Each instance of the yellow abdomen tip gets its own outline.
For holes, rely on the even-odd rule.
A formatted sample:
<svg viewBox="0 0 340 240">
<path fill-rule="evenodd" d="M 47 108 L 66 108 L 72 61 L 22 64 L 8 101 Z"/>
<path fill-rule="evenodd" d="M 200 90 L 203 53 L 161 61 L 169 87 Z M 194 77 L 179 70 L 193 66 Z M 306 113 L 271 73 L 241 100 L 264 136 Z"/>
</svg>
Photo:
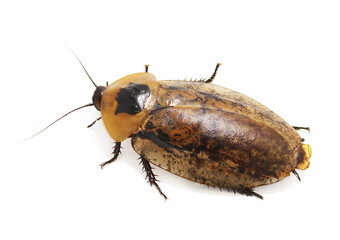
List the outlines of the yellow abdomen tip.
<svg viewBox="0 0 340 240">
<path fill-rule="evenodd" d="M 312 151 L 309 145 L 307 144 L 301 144 L 301 149 L 303 150 L 304 154 L 303 162 L 302 160 L 297 166 L 298 169 L 300 170 L 304 170 L 308 168 L 310 164 L 309 158 L 310 160 L 312 153 Z"/>
</svg>

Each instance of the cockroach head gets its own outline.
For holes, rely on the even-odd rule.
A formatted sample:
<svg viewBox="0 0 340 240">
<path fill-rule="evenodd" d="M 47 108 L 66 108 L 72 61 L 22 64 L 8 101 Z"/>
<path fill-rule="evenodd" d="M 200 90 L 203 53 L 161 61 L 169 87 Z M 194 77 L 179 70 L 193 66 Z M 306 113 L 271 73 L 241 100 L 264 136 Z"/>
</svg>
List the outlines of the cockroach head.
<svg viewBox="0 0 340 240">
<path fill-rule="evenodd" d="M 107 87 L 103 86 L 98 86 L 94 92 L 93 97 L 92 95 L 92 100 L 95 107 L 99 112 L 100 110 L 101 104 L 101 100 L 104 92 Z"/>
</svg>

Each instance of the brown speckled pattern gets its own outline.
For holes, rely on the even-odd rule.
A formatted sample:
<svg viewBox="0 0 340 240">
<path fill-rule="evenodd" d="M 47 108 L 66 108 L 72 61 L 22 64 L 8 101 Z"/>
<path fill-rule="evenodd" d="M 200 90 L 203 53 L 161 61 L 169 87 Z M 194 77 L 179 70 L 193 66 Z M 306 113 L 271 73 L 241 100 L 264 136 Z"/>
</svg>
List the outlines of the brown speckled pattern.
<svg viewBox="0 0 340 240">
<path fill-rule="evenodd" d="M 234 91 L 211 84 L 180 81 L 159 81 L 160 88 L 155 107 L 145 122 L 132 137 L 132 145 L 137 153 L 144 156 L 150 162 L 175 174 L 193 181 L 213 186 L 234 189 L 250 188 L 278 181 L 289 175 L 291 171 L 295 169 L 301 156 L 301 138 L 294 129 L 278 116 L 267 108 L 250 98 Z"/>
</svg>

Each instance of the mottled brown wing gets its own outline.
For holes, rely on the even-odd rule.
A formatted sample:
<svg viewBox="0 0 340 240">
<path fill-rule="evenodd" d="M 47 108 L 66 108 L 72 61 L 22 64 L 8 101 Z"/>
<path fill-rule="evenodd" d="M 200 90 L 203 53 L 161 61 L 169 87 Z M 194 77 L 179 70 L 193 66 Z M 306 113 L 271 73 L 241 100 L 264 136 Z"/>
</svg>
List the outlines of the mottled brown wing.
<svg viewBox="0 0 340 240">
<path fill-rule="evenodd" d="M 132 144 L 137 153 L 146 157 L 151 162 L 182 177 L 198 182 L 215 186 L 237 188 L 241 186 L 249 188 L 277 181 L 287 176 L 297 164 L 293 157 L 294 149 L 290 147 L 285 137 L 272 127 L 245 115 L 217 108 L 211 109 L 203 107 L 186 105 L 160 107 L 152 112 L 136 134 L 132 136 Z M 188 93 L 183 90 L 181 94 Z"/>
<path fill-rule="evenodd" d="M 283 137 L 284 137 L 291 148 L 297 149 L 301 143 L 299 134 L 287 123 L 280 117 L 272 111 L 260 103 L 249 97 L 235 91 L 216 85 L 199 82 L 177 81 L 159 81 L 160 85 L 160 89 L 158 95 L 158 105 L 162 107 L 170 106 L 173 107 L 178 107 L 201 108 L 233 113 L 242 115 L 274 129 Z"/>
</svg>

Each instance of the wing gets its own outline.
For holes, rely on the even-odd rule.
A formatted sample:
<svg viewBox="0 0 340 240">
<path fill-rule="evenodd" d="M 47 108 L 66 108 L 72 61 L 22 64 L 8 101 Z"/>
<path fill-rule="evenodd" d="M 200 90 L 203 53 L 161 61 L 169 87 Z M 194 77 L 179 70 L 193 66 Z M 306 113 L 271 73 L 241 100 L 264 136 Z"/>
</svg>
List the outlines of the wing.
<svg viewBox="0 0 340 240">
<path fill-rule="evenodd" d="M 292 156 L 292 152 L 285 138 L 272 128 L 247 116 L 233 112 L 187 105 L 183 106 L 178 105 L 159 108 L 153 111 L 139 130 L 132 138 L 132 144 L 137 153 L 146 157 L 148 161 L 185 178 L 202 183 L 222 187 L 252 187 L 276 181 L 288 175 L 292 167 L 296 163 Z"/>
<path fill-rule="evenodd" d="M 249 97 L 235 91 L 222 87 L 216 85 L 199 82 L 175 81 L 160 81 L 160 87 L 157 104 L 161 107 L 176 107 L 197 108 L 201 108 L 239 114 L 259 122 L 271 128 L 275 129 L 280 135 L 284 137 L 292 149 L 297 149 L 301 143 L 299 134 L 287 123 L 280 117 L 272 111 L 263 105 Z"/>
</svg>

